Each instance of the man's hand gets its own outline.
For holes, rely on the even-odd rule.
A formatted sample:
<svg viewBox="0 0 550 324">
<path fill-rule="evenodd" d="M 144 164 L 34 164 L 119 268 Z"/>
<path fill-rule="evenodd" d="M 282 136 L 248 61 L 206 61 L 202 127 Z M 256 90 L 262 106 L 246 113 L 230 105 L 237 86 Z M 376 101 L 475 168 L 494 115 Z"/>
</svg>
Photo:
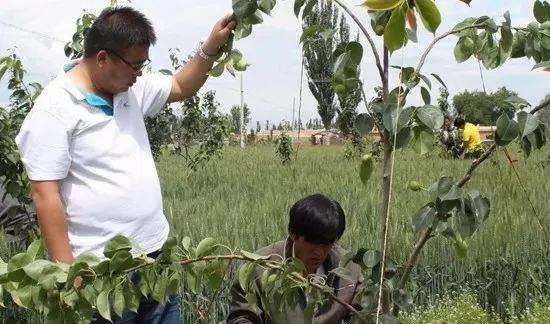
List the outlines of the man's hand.
<svg viewBox="0 0 550 324">
<path fill-rule="evenodd" d="M 209 36 L 202 46 L 203 46 L 203 51 L 207 54 L 213 56 L 217 54 L 222 46 L 225 45 L 231 33 L 236 26 L 236 22 L 232 14 L 228 14 L 218 21 L 214 26 Z"/>
<path fill-rule="evenodd" d="M 207 78 L 207 74 L 215 60 L 207 60 L 196 54 L 180 71 L 173 76 L 172 87 L 170 94 L 167 101 L 169 103 L 177 101 L 181 101 L 194 95 L 203 85 Z M 220 49 L 227 41 L 236 25 L 236 21 L 234 20 L 232 15 L 227 15 L 216 23 L 209 37 L 202 45 L 202 50 L 208 55 L 213 56 L 217 55 Z"/>
</svg>

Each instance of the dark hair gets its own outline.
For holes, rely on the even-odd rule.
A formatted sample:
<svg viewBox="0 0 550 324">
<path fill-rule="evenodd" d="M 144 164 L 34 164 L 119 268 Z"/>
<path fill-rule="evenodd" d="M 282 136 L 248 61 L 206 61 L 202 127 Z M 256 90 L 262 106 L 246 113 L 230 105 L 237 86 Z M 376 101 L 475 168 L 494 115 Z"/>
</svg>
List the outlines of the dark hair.
<svg viewBox="0 0 550 324">
<path fill-rule="evenodd" d="M 455 127 L 462 128 L 465 124 L 465 120 L 463 118 L 459 117 L 455 119 L 454 124 Z"/>
<path fill-rule="evenodd" d="M 117 8 L 108 8 L 104 10 L 94 22 L 85 36 L 84 43 L 84 57 L 90 57 L 96 54 L 103 49 L 110 49 L 120 54 L 124 54 L 125 50 L 133 46 L 144 45 L 154 45 L 156 41 L 155 33 L 151 23 L 143 14 L 130 7 L 121 7 Z"/>
<path fill-rule="evenodd" d="M 331 244 L 340 239 L 344 232 L 345 228 L 345 214 L 339 203 L 321 194 L 315 194 L 303 198 L 294 204 L 290 210 L 290 217 L 288 229 L 289 233 L 303 237 L 305 241 L 316 244 Z"/>
</svg>

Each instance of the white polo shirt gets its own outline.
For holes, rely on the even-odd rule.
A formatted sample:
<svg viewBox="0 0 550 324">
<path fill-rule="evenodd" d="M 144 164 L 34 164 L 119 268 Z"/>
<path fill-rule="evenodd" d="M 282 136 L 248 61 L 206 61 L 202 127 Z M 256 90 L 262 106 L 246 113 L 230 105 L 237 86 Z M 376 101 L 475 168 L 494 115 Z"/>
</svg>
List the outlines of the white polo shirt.
<svg viewBox="0 0 550 324">
<path fill-rule="evenodd" d="M 23 123 L 16 141 L 30 180 L 60 180 L 60 195 L 67 214 L 69 239 L 74 256 L 89 251 L 101 257 L 106 242 L 117 234 L 125 235 L 143 250 L 133 250 L 134 254 L 142 252 L 148 253 L 158 250 L 168 238 L 169 226 L 163 211 L 160 183 L 152 155 L 144 122 L 144 116 L 151 116 L 160 111 L 169 96 L 172 82 L 171 76 L 157 75 L 144 75 L 126 92 L 115 95 L 112 117 L 105 113 L 101 108 L 91 105 L 73 81 L 63 71 L 43 91 Z"/>
</svg>

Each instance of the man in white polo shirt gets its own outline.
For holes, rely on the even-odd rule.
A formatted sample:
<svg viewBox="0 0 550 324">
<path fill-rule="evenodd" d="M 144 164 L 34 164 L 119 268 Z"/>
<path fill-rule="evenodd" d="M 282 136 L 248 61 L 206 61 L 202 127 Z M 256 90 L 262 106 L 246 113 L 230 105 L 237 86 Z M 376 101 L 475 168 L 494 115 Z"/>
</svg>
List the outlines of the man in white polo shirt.
<svg viewBox="0 0 550 324">
<path fill-rule="evenodd" d="M 150 149 L 143 117 L 155 115 L 166 103 L 183 100 L 195 94 L 205 82 L 213 63 L 213 57 L 226 42 L 236 24 L 228 15 L 216 23 L 211 33 L 193 58 L 174 76 L 142 75 L 142 70 L 149 62 L 149 47 L 155 44 L 156 38 L 151 22 L 142 14 L 131 8 L 106 9 L 95 21 L 84 39 L 84 58 L 65 66 L 57 78 L 47 86 L 26 118 L 16 139 L 21 156 L 32 184 L 32 195 L 37 211 L 41 232 L 52 260 L 69 263 L 80 253 L 90 251 L 101 257 L 106 241 L 118 234 L 128 237 L 143 250 L 135 251 L 150 254 L 161 248 L 168 236 L 169 226 L 163 211 L 160 183 Z M 179 309 L 168 307 L 164 312 L 178 313 L 172 322 L 163 315 L 156 319 L 147 317 L 146 322 L 179 323 Z"/>
</svg>

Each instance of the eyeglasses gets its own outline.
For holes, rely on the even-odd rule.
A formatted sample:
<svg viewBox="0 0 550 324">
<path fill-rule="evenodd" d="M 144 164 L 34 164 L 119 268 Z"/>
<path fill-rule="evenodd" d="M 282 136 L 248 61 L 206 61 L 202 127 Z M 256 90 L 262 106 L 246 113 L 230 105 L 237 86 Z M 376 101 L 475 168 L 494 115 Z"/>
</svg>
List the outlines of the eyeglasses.
<svg viewBox="0 0 550 324">
<path fill-rule="evenodd" d="M 104 48 L 102 49 L 114 55 L 121 60 L 127 65 L 131 68 L 136 72 L 141 72 L 146 66 L 150 64 L 150 59 L 148 58 L 142 63 L 138 65 L 130 63 L 119 54 L 115 51 L 107 48 Z"/>
</svg>

